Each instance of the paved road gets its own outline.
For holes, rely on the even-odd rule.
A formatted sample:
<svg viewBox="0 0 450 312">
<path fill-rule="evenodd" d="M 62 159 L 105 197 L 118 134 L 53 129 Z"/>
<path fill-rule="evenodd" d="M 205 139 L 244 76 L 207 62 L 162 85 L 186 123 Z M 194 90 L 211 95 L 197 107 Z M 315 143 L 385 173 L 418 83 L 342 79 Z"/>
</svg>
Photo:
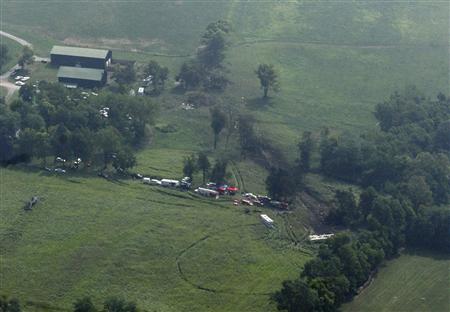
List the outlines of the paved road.
<svg viewBox="0 0 450 312">
<path fill-rule="evenodd" d="M 0 86 L 6 88 L 7 92 L 5 98 L 7 102 L 15 92 L 20 89 L 20 87 L 8 81 L 9 76 L 10 76 L 13 71 L 19 68 L 19 67 L 20 66 L 16 65 L 15 66 L 0 76 Z M 27 41 L 23 39 L 6 32 L 2 31 L 0 31 L 0 36 L 3 36 L 13 40 L 23 46 L 27 46 L 31 48 L 33 47 L 32 44 Z M 34 56 L 34 61 L 39 62 L 44 61 L 48 62 L 51 60 L 48 58 L 40 57 L 38 56 Z"/>
</svg>

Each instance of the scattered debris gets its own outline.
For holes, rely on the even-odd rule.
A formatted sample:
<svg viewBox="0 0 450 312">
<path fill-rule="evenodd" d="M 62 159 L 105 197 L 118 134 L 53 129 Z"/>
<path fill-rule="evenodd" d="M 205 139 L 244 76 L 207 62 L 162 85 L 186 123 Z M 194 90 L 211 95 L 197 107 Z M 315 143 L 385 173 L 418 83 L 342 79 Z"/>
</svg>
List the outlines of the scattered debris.
<svg viewBox="0 0 450 312">
<path fill-rule="evenodd" d="M 309 240 L 312 241 L 318 241 L 325 240 L 330 238 L 335 235 L 333 234 L 323 234 L 319 235 L 309 235 Z"/>
<path fill-rule="evenodd" d="M 100 115 L 103 117 L 107 118 L 109 117 L 109 113 L 110 109 L 109 107 L 103 107 L 103 108 L 99 110 Z"/>
<path fill-rule="evenodd" d="M 186 103 L 182 102 L 184 103 L 181 103 L 181 108 L 185 110 L 191 110 L 195 109 L 194 105 L 192 104 Z"/>
<path fill-rule="evenodd" d="M 24 210 L 28 211 L 32 210 L 33 206 L 34 206 L 38 203 L 39 199 L 37 196 L 33 196 L 29 202 L 25 205 Z"/>
</svg>

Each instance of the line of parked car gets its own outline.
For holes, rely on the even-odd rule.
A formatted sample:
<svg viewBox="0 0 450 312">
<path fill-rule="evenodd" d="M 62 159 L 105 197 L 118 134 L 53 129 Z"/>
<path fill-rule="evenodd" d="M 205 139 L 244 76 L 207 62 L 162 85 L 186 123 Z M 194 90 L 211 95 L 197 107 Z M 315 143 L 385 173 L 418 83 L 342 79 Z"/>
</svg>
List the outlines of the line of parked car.
<svg viewBox="0 0 450 312">
<path fill-rule="evenodd" d="M 264 195 L 256 195 L 252 193 L 246 193 L 244 194 L 243 194 L 241 199 L 238 199 L 234 200 L 234 205 L 238 205 L 240 204 L 250 206 L 258 206 L 260 207 L 265 206 L 277 209 L 285 210 L 289 209 L 289 207 L 288 203 L 279 201 L 273 200 L 269 197 Z"/>
<path fill-rule="evenodd" d="M 184 177 L 181 181 L 177 180 L 169 179 L 161 179 L 161 180 L 153 178 L 147 177 L 142 177 L 142 182 L 145 184 L 153 185 L 157 185 L 165 187 L 170 187 L 179 188 L 187 190 L 191 188 L 191 179 L 188 177 Z"/>
<path fill-rule="evenodd" d="M 15 84 L 19 86 L 24 86 L 26 83 L 30 78 L 29 76 L 23 76 L 19 75 L 15 77 L 14 79 L 15 81 L 16 79 Z"/>
</svg>

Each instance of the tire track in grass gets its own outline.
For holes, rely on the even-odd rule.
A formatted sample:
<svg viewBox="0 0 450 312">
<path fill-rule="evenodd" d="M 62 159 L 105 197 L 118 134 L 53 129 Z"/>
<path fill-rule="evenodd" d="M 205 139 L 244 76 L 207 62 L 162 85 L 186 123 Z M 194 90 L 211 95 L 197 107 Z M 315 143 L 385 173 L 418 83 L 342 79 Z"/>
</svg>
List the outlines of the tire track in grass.
<svg viewBox="0 0 450 312">
<path fill-rule="evenodd" d="M 193 287 L 206 292 L 215 293 L 225 294 L 240 295 L 265 296 L 271 295 L 271 292 L 243 292 L 228 290 L 222 290 L 203 286 L 190 280 L 186 275 L 183 270 L 180 261 L 183 256 L 191 249 L 212 237 L 235 228 L 255 226 L 259 225 L 259 223 L 252 223 L 250 224 L 238 225 L 227 228 L 211 234 L 206 235 L 194 242 L 190 245 L 184 249 L 180 251 L 176 258 L 176 262 L 178 273 L 181 279 L 182 279 Z"/>
<path fill-rule="evenodd" d="M 237 165 L 234 161 L 230 161 L 231 169 L 232 172 L 237 184 L 237 186 L 241 191 L 246 192 L 246 189 L 245 184 L 239 169 Z"/>
</svg>

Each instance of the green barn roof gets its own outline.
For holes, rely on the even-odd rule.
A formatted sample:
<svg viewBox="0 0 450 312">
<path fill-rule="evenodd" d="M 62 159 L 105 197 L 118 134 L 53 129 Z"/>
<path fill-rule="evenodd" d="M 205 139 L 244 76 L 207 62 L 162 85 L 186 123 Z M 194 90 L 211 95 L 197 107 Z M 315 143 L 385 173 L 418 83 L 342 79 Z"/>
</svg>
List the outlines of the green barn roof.
<svg viewBox="0 0 450 312">
<path fill-rule="evenodd" d="M 95 81 L 101 81 L 103 77 L 104 72 L 105 71 L 100 69 L 84 68 L 79 67 L 61 66 L 58 71 L 57 76 L 59 78 L 64 78 L 79 79 Z"/>
<path fill-rule="evenodd" d="M 98 49 L 84 48 L 77 47 L 61 46 L 53 46 L 52 51 L 51 49 L 51 54 L 61 55 L 74 56 L 82 57 L 95 58 L 99 58 L 104 59 L 106 58 L 109 51 L 109 50 Z"/>
</svg>

